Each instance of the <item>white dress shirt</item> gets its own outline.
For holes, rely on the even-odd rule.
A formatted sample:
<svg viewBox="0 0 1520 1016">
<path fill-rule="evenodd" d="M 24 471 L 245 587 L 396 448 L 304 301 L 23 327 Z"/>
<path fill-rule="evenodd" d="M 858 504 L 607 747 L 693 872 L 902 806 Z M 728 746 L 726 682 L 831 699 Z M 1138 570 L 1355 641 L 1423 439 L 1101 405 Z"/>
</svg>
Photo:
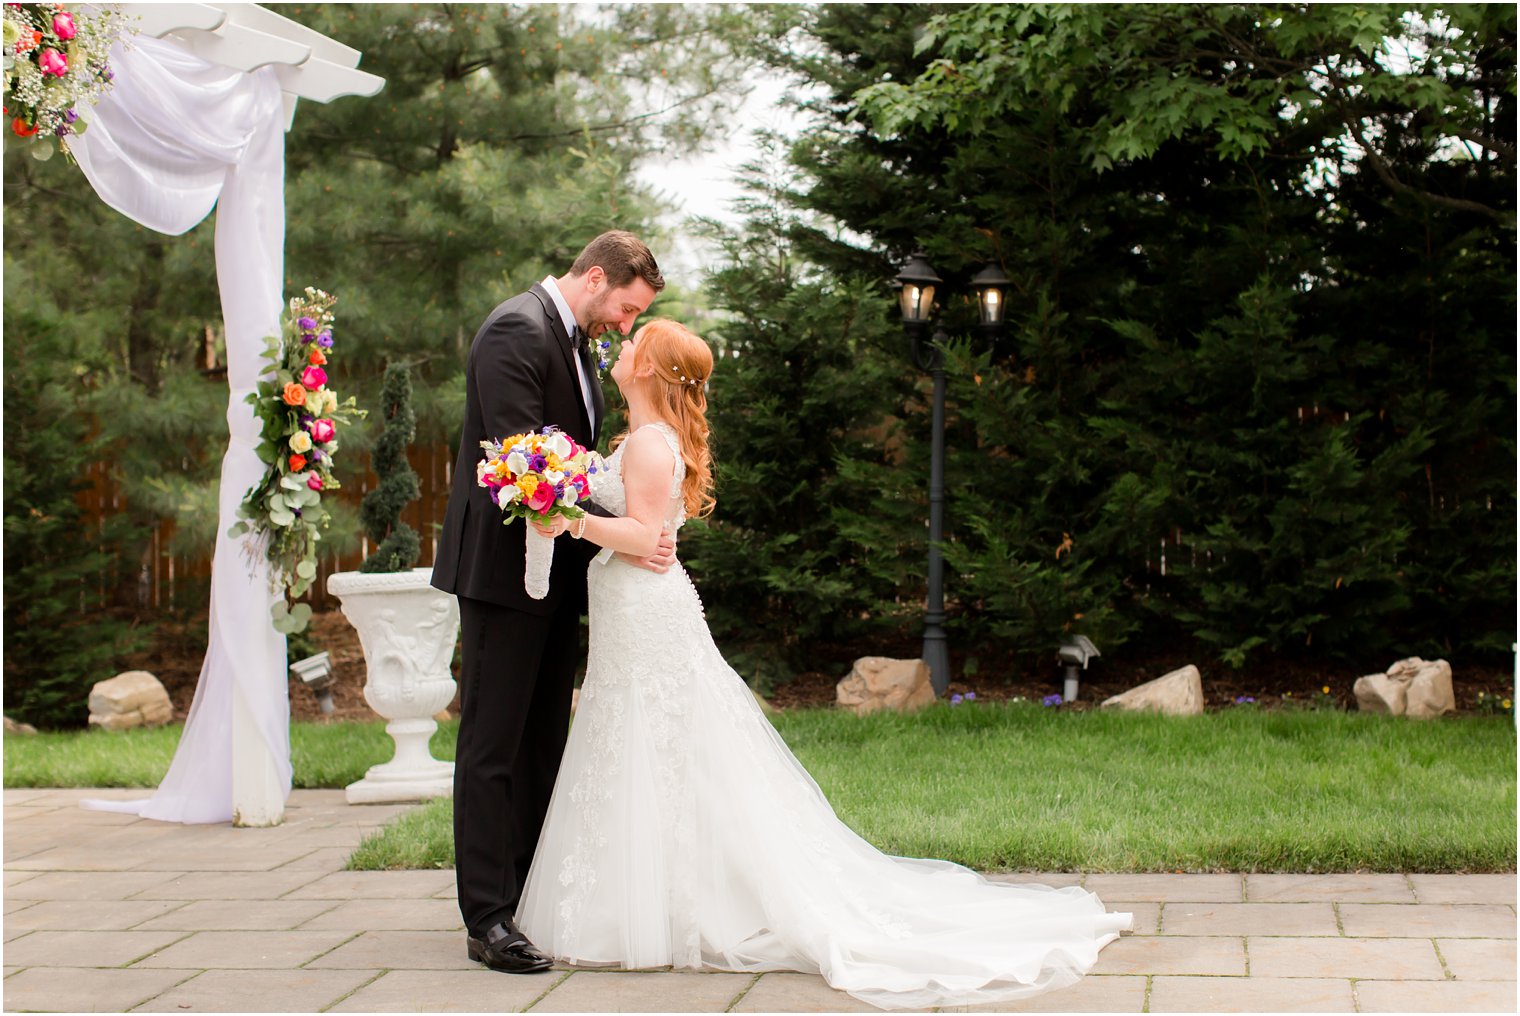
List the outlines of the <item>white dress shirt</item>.
<svg viewBox="0 0 1520 1016">
<path fill-rule="evenodd" d="M 553 276 L 546 277 L 541 283 L 550 295 L 568 334 L 573 338 L 573 334 L 578 325 Z M 583 356 L 576 354 L 574 359 L 585 407 L 593 432 L 596 428 L 595 409 L 591 392 L 591 381 L 588 376 Z M 547 421 L 552 424 L 563 426 L 555 421 Z M 591 341 L 588 334 L 586 338 L 587 344 Z"/>
</svg>

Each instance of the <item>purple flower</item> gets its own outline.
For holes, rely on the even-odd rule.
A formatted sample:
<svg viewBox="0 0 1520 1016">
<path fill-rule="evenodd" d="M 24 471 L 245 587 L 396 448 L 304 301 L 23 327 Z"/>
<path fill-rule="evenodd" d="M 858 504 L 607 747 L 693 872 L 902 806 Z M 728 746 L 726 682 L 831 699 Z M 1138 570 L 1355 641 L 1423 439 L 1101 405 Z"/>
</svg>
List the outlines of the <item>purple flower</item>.
<svg viewBox="0 0 1520 1016">
<path fill-rule="evenodd" d="M 950 699 L 950 704 L 953 706 L 961 704 L 964 698 L 961 694 L 953 694 Z"/>
<path fill-rule="evenodd" d="M 63 117 L 67 123 L 71 124 L 77 121 L 79 115 L 75 109 L 71 107 L 63 113 Z"/>
<path fill-rule="evenodd" d="M 974 701 L 976 698 L 976 692 L 968 692 L 965 696 L 965 701 Z"/>
<path fill-rule="evenodd" d="M 556 428 L 552 425 L 547 425 L 542 428 L 540 433 L 545 436 L 550 435 Z"/>
<path fill-rule="evenodd" d="M 317 328 L 317 323 L 314 319 L 304 316 L 298 319 L 297 323 L 300 328 L 306 331 L 313 331 Z"/>
<path fill-rule="evenodd" d="M 320 347 L 324 349 L 330 349 L 333 345 L 333 339 L 330 331 L 325 330 L 317 336 L 317 342 Z"/>
<path fill-rule="evenodd" d="M 499 507 L 499 488 L 493 487 L 487 487 L 488 495 L 493 503 Z"/>
<path fill-rule="evenodd" d="M 314 340 L 315 336 L 309 332 L 301 334 L 301 340 L 302 344 L 309 344 Z"/>
<path fill-rule="evenodd" d="M 1238 705 L 1241 704 L 1253 704 L 1257 701 L 1253 697 L 1247 696 L 1240 696 L 1235 698 L 1234 702 Z"/>
<path fill-rule="evenodd" d="M 1059 706 L 1063 704 L 1063 700 L 1061 694 L 1052 694 L 1044 697 L 1042 701 L 1043 705 L 1047 707 Z"/>
<path fill-rule="evenodd" d="M 535 453 L 529 460 L 529 470 L 533 472 L 541 472 L 547 468 L 547 461 L 545 456 L 541 453 Z"/>
<path fill-rule="evenodd" d="M 66 124 L 59 124 L 55 129 L 55 136 L 62 138 L 71 133 L 70 127 Z"/>
<path fill-rule="evenodd" d="M 323 460 L 323 454 L 319 449 L 313 448 L 311 452 L 311 458 L 313 462 Z"/>
</svg>

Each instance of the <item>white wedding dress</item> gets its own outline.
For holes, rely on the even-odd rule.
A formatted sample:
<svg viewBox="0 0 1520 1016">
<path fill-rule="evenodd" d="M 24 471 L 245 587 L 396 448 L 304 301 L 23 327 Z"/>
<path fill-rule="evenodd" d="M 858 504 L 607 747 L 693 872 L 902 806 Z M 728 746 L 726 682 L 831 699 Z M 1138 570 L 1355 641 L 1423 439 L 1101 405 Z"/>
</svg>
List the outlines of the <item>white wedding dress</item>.
<svg viewBox="0 0 1520 1016">
<path fill-rule="evenodd" d="M 696 590 L 679 563 L 663 575 L 632 566 L 604 552 L 589 568 L 590 647 L 588 669 L 550 807 L 516 917 L 523 933 L 558 960 L 577 965 L 819 973 L 831 986 L 884 1009 L 1005 1002 L 1074 983 L 1094 964 L 1099 950 L 1130 926 L 1130 914 L 1107 913 L 1096 896 L 1081 889 L 995 884 L 959 864 L 886 856 L 846 827 L 766 718 L 742 679 L 727 665 L 710 637 Z M 596 479 L 592 498 L 615 515 L 626 513 L 619 448 Z M 684 470 L 674 430 L 656 423 L 677 457 L 668 519 L 677 528 L 685 518 L 679 493 Z"/>
</svg>

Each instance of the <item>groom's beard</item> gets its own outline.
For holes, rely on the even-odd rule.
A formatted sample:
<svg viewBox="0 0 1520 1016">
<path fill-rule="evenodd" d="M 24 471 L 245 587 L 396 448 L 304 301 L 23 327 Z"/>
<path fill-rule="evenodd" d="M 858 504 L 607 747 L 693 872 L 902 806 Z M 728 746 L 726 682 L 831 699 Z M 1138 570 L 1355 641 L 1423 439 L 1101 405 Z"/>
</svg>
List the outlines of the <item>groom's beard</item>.
<svg viewBox="0 0 1520 1016">
<path fill-rule="evenodd" d="M 586 310 L 588 324 L 585 330 L 588 337 L 594 343 L 609 329 L 615 329 L 615 321 L 606 319 L 611 291 L 605 290 L 595 298 Z"/>
</svg>

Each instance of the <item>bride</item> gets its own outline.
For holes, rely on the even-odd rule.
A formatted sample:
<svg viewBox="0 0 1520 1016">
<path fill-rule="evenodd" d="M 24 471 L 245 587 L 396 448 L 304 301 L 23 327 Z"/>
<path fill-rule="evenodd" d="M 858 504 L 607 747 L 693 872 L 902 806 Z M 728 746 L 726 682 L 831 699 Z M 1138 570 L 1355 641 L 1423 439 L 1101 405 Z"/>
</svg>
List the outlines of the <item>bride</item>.
<svg viewBox="0 0 1520 1016">
<path fill-rule="evenodd" d="M 1004 1002 L 1072 984 L 1092 967 L 1101 948 L 1130 926 L 1130 914 L 1106 913 L 1098 898 L 1080 888 L 998 885 L 955 863 L 885 856 L 846 826 L 764 716 L 744 682 L 725 662 L 711 638 L 697 593 L 680 564 L 662 575 L 626 564 L 612 553 L 652 554 L 663 529 L 714 507 L 704 387 L 714 361 L 703 340 L 674 321 L 654 319 L 623 342 L 611 374 L 627 402 L 629 433 L 594 480 L 593 499 L 617 517 L 553 518 L 539 532 L 589 540 L 605 548 L 589 569 L 590 652 L 578 710 L 516 918 L 521 931 L 556 959 L 573 965 L 817 972 L 832 986 L 884 1009 Z"/>
</svg>

